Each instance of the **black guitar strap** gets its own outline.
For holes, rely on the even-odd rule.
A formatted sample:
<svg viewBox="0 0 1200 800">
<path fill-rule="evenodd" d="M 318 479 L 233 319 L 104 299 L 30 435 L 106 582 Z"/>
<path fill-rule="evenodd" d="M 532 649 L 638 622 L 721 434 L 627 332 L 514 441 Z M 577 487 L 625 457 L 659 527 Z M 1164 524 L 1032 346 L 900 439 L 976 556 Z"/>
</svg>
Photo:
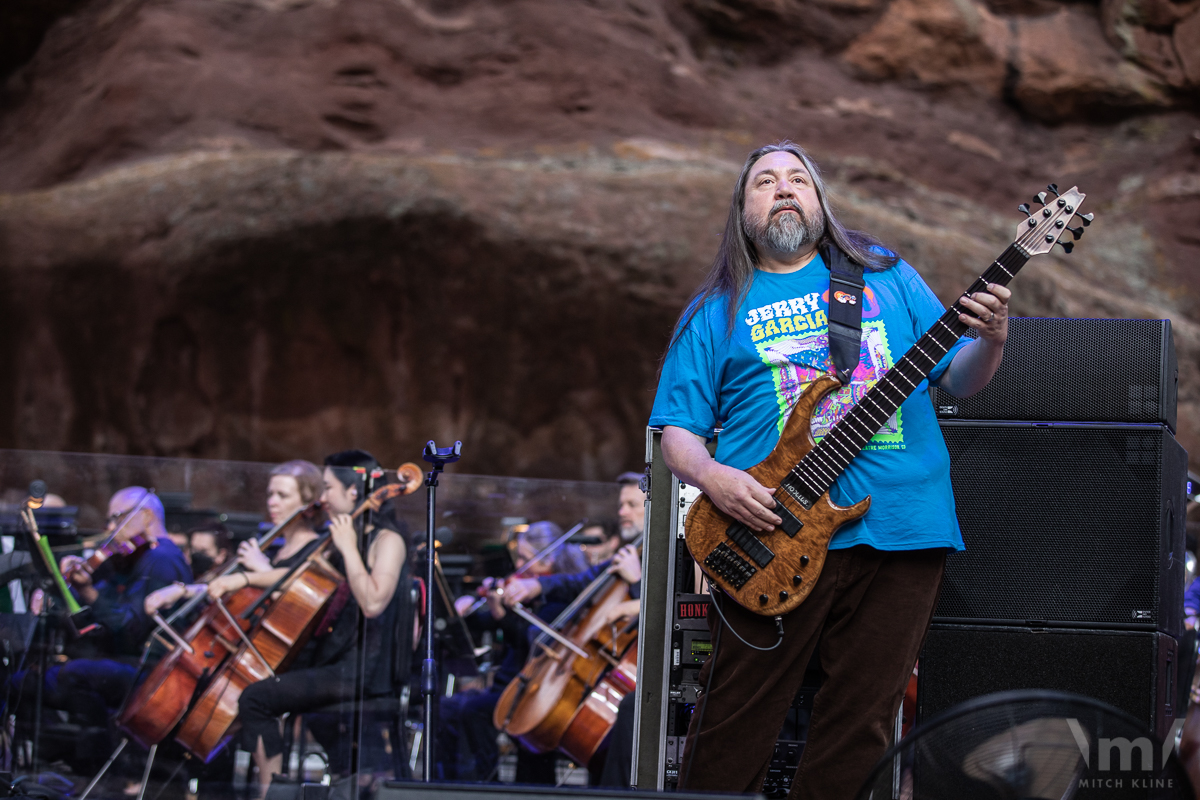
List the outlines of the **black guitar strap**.
<svg viewBox="0 0 1200 800">
<path fill-rule="evenodd" d="M 843 386 L 850 384 L 852 374 L 859 364 L 860 354 L 863 292 L 865 285 L 862 266 L 851 262 L 836 245 L 828 244 L 821 248 L 821 254 L 830 271 L 828 335 L 830 355 L 837 377 Z"/>
</svg>

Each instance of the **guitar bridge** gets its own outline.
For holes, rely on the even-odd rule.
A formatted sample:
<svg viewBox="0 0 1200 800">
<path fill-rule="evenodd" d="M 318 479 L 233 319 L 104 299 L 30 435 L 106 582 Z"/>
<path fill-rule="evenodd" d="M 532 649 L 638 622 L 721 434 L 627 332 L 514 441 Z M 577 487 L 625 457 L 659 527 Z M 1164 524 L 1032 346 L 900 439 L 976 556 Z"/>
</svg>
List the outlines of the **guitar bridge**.
<svg viewBox="0 0 1200 800">
<path fill-rule="evenodd" d="M 704 563 L 712 572 L 732 585 L 736 590 L 740 590 L 758 570 L 725 543 L 721 543 L 706 557 Z"/>
<path fill-rule="evenodd" d="M 769 564 L 775 555 L 750 529 L 740 522 L 736 522 L 726 529 L 726 535 L 761 568 Z"/>
</svg>

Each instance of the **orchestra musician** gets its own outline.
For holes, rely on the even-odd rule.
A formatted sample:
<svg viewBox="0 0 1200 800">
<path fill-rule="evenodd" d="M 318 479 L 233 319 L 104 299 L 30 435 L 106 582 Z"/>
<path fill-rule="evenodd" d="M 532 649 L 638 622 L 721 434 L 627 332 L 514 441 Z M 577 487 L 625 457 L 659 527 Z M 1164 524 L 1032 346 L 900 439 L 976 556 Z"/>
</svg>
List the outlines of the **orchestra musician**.
<svg viewBox="0 0 1200 800">
<path fill-rule="evenodd" d="M 620 474 L 616 482 L 620 485 L 618 515 L 622 540 L 630 543 L 622 546 L 611 559 L 594 564 L 582 572 L 510 579 L 503 587 L 502 602 L 508 607 L 540 597 L 546 602 L 567 605 L 611 565 L 620 577 L 630 584 L 629 599 L 615 605 L 609 610 L 603 624 L 621 627 L 637 619 L 640 609 L 641 554 L 633 541 L 645 531 L 645 497 L 640 485 L 641 475 L 632 471 Z M 618 715 L 609 739 L 608 752 L 602 765 L 590 765 L 597 768 L 591 777 L 594 784 L 616 787 L 628 787 L 630 783 L 630 769 L 632 764 L 634 695 L 631 691 L 618 705 Z"/>
<path fill-rule="evenodd" d="M 610 560 L 623 543 L 619 527 L 614 523 L 607 521 L 601 522 L 590 522 L 580 531 L 580 535 L 585 538 L 599 539 L 599 543 L 591 544 L 581 544 L 580 548 L 585 554 L 590 565 L 595 565 Z"/>
<path fill-rule="evenodd" d="M 363 688 L 365 698 L 394 692 L 395 682 L 408 671 L 408 663 L 397 664 L 397 655 L 408 651 L 397 646 L 397 624 L 404 617 L 399 607 L 407 603 L 407 592 L 396 592 L 402 574 L 407 572 L 407 545 L 388 503 L 374 514 L 378 523 L 368 527 L 369 543 L 365 562 L 359 550 L 358 533 L 350 515 L 366 496 L 367 475 L 381 467 L 377 459 L 363 450 L 348 450 L 326 457 L 323 471 L 307 461 L 290 461 L 273 469 L 268 490 L 268 509 L 272 523 L 278 523 L 300 508 L 318 499 L 330 518 L 331 542 L 338 553 L 330 560 L 347 578 L 310 642 L 287 672 L 249 686 L 241 694 L 239 706 L 243 746 L 253 755 L 261 792 L 265 794 L 273 775 L 282 771 L 283 738 L 279 718 L 285 713 L 303 713 L 355 699 L 357 652 L 357 613 L 360 608 L 367 620 L 365 648 L 370 657 Z M 246 570 L 214 579 L 206 588 L 216 598 L 247 585 L 269 588 L 293 566 L 308 557 L 317 538 L 310 515 L 303 514 L 283 531 L 284 543 L 270 558 L 248 541 L 239 546 L 238 558 Z M 330 771 L 339 775 L 349 771 L 351 738 L 341 732 L 349 726 L 336 719 L 333 724 L 312 725 L 309 730 L 328 753 Z M 159 608 L 204 590 L 203 586 L 169 587 L 152 600 Z"/>
<path fill-rule="evenodd" d="M 502 602 L 504 582 L 488 580 L 485 584 L 486 603 L 466 618 L 472 629 L 499 631 L 507 649 L 489 684 L 484 689 L 464 691 L 442 700 L 439 715 L 441 725 L 438 734 L 439 780 L 482 780 L 494 779 L 498 761 L 497 733 L 492 720 L 493 710 L 502 691 L 517 675 L 528 659 L 531 639 L 538 632 L 528 622 L 508 610 Z M 563 535 L 561 528 L 552 521 L 534 522 L 517 533 L 513 553 L 514 567 L 533 577 L 581 573 L 589 563 L 578 545 L 563 544 L 552 554 L 530 564 L 535 556 Z M 546 782 L 541 763 L 544 759 L 521 750 L 518 755 L 518 783 Z M 539 604 L 533 611 L 544 620 L 553 619 L 566 604 Z M 464 615 L 477 601 L 476 597 L 468 595 L 455 600 L 456 611 Z M 551 762 L 549 778 L 553 783 L 553 766 Z"/>
<path fill-rule="evenodd" d="M 267 490 L 267 507 L 269 520 L 274 524 L 280 523 L 299 509 L 312 505 L 311 509 L 303 512 L 281 531 L 282 544 L 265 552 L 259 550 L 252 539 L 244 541 L 238 546 L 236 558 L 242 569 L 213 579 L 209 584 L 187 584 L 179 583 L 165 587 L 146 598 L 145 610 L 149 614 L 205 591 L 213 598 L 220 598 L 248 586 L 269 588 L 286 575 L 290 568 L 302 562 L 310 553 L 318 538 L 315 528 L 318 512 L 315 504 L 324 489 L 322 473 L 314 464 L 303 460 L 292 460 L 274 467 L 270 473 Z M 271 772 L 261 773 L 273 765 L 262 749 L 262 745 L 256 741 L 246 747 L 254 755 L 264 786 L 269 783 Z M 277 720 L 272 720 L 266 737 L 268 744 L 280 739 Z M 283 750 L 281 744 L 275 755 Z"/>
<path fill-rule="evenodd" d="M 47 705 L 77 713 L 84 724 L 106 727 L 110 713 L 121 705 L 136 679 L 138 656 L 154 624 L 142 605 L 147 596 L 162 587 L 191 580 L 191 572 L 183 553 L 166 535 L 164 510 L 159 497 L 145 488 L 131 485 L 116 492 L 109 501 L 106 531 L 114 544 L 136 541 L 140 536 L 145 545 L 128 556 L 113 556 L 102 563 L 93 574 L 82 557 L 70 555 L 60 559 L 60 571 L 81 603 L 91 607 L 91 619 L 99 628 L 85 636 L 72 638 L 67 645 L 68 662 L 47 669 L 44 698 Z"/>
<path fill-rule="evenodd" d="M 814 700 L 810 732 L 789 797 L 823 800 L 852 797 L 890 742 L 894 720 L 932 614 L 948 550 L 963 549 L 949 481 L 949 461 L 924 381 L 900 408 L 883 441 L 877 435 L 835 480 L 831 500 L 845 506 L 872 495 L 867 514 L 834 534 L 823 570 L 803 605 L 777 619 L 752 613 L 714 589 L 712 602 L 722 614 L 708 614 L 715 649 L 698 676 L 705 689 L 692 717 L 681 766 L 680 789 L 744 793 L 760 790 L 779 730 L 817 644 L 825 680 Z M 836 248 L 864 270 L 863 346 L 866 353 L 870 325 L 874 351 L 850 377 L 857 395 L 880 379 L 877 358 L 887 368 L 945 313 L 942 305 L 913 268 L 865 234 L 847 230 L 834 218 L 817 167 L 800 147 L 786 141 L 751 152 L 736 184 L 726 227 L 712 269 L 681 316 L 664 358 L 650 424 L 663 426 L 662 450 L 667 465 L 680 480 L 700 488 L 717 507 L 756 532 L 781 524 L 773 494 L 745 471 L 771 454 L 801 385 L 787 376 L 830 372 L 827 315 L 830 277 L 824 255 Z M 930 373 L 930 381 L 961 398 L 982 389 L 1000 364 L 1007 333 L 1009 289 L 989 283 L 987 290 L 960 298 L 960 321 L 978 332 L 977 340 L 960 339 Z M 844 414 L 843 393 L 824 398 L 818 414 Z M 704 444 L 721 427 L 715 460 Z"/>
</svg>

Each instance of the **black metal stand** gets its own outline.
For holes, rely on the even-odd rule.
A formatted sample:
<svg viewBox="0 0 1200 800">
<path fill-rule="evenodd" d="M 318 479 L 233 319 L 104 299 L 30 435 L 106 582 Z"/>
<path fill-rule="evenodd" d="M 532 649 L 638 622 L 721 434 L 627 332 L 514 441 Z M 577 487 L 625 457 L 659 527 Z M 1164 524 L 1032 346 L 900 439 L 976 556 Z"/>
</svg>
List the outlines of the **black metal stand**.
<svg viewBox="0 0 1200 800">
<path fill-rule="evenodd" d="M 422 666 L 421 679 L 424 698 L 424 743 L 423 782 L 431 782 L 434 759 L 434 695 L 437 691 L 438 679 L 435 661 L 434 626 L 435 619 L 434 600 L 436 544 L 435 537 L 436 525 L 435 510 L 438 479 L 445 465 L 460 460 L 462 442 L 457 440 L 452 448 L 438 449 L 434 441 L 429 440 L 423 452 L 423 459 L 433 466 L 426 475 L 427 499 L 426 565 L 426 603 L 425 626 L 426 654 Z"/>
<path fill-rule="evenodd" d="M 355 683 L 351 737 L 350 773 L 351 777 L 350 800 L 359 800 L 359 776 L 361 765 L 361 752 L 363 717 L 362 708 L 364 697 L 366 662 L 366 618 L 361 606 L 357 606 L 356 621 L 356 646 L 357 656 L 355 672 Z M 360 518 L 357 532 L 359 536 L 359 550 L 365 566 L 369 557 L 370 531 L 373 526 L 373 512 L 369 510 Z M 376 488 L 376 480 L 384 476 L 383 470 L 376 470 L 368 474 L 363 484 L 364 490 L 363 498 L 369 497 Z M 303 757 L 300 764 L 303 772 Z"/>
</svg>

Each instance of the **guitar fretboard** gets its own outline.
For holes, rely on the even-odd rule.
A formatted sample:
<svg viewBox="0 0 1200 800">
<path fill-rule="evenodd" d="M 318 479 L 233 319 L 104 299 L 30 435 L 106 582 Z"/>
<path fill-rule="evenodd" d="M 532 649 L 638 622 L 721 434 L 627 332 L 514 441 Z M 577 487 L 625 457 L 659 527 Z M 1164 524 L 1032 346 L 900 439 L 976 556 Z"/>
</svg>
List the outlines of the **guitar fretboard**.
<svg viewBox="0 0 1200 800">
<path fill-rule="evenodd" d="M 958 315 L 966 310 L 956 301 L 910 349 L 856 404 L 790 472 L 781 484 L 785 491 L 808 508 L 828 489 L 854 458 L 891 417 L 968 329 Z M 987 284 L 1007 285 L 1028 259 L 1014 241 L 968 289 L 966 294 L 985 291 Z"/>
</svg>

